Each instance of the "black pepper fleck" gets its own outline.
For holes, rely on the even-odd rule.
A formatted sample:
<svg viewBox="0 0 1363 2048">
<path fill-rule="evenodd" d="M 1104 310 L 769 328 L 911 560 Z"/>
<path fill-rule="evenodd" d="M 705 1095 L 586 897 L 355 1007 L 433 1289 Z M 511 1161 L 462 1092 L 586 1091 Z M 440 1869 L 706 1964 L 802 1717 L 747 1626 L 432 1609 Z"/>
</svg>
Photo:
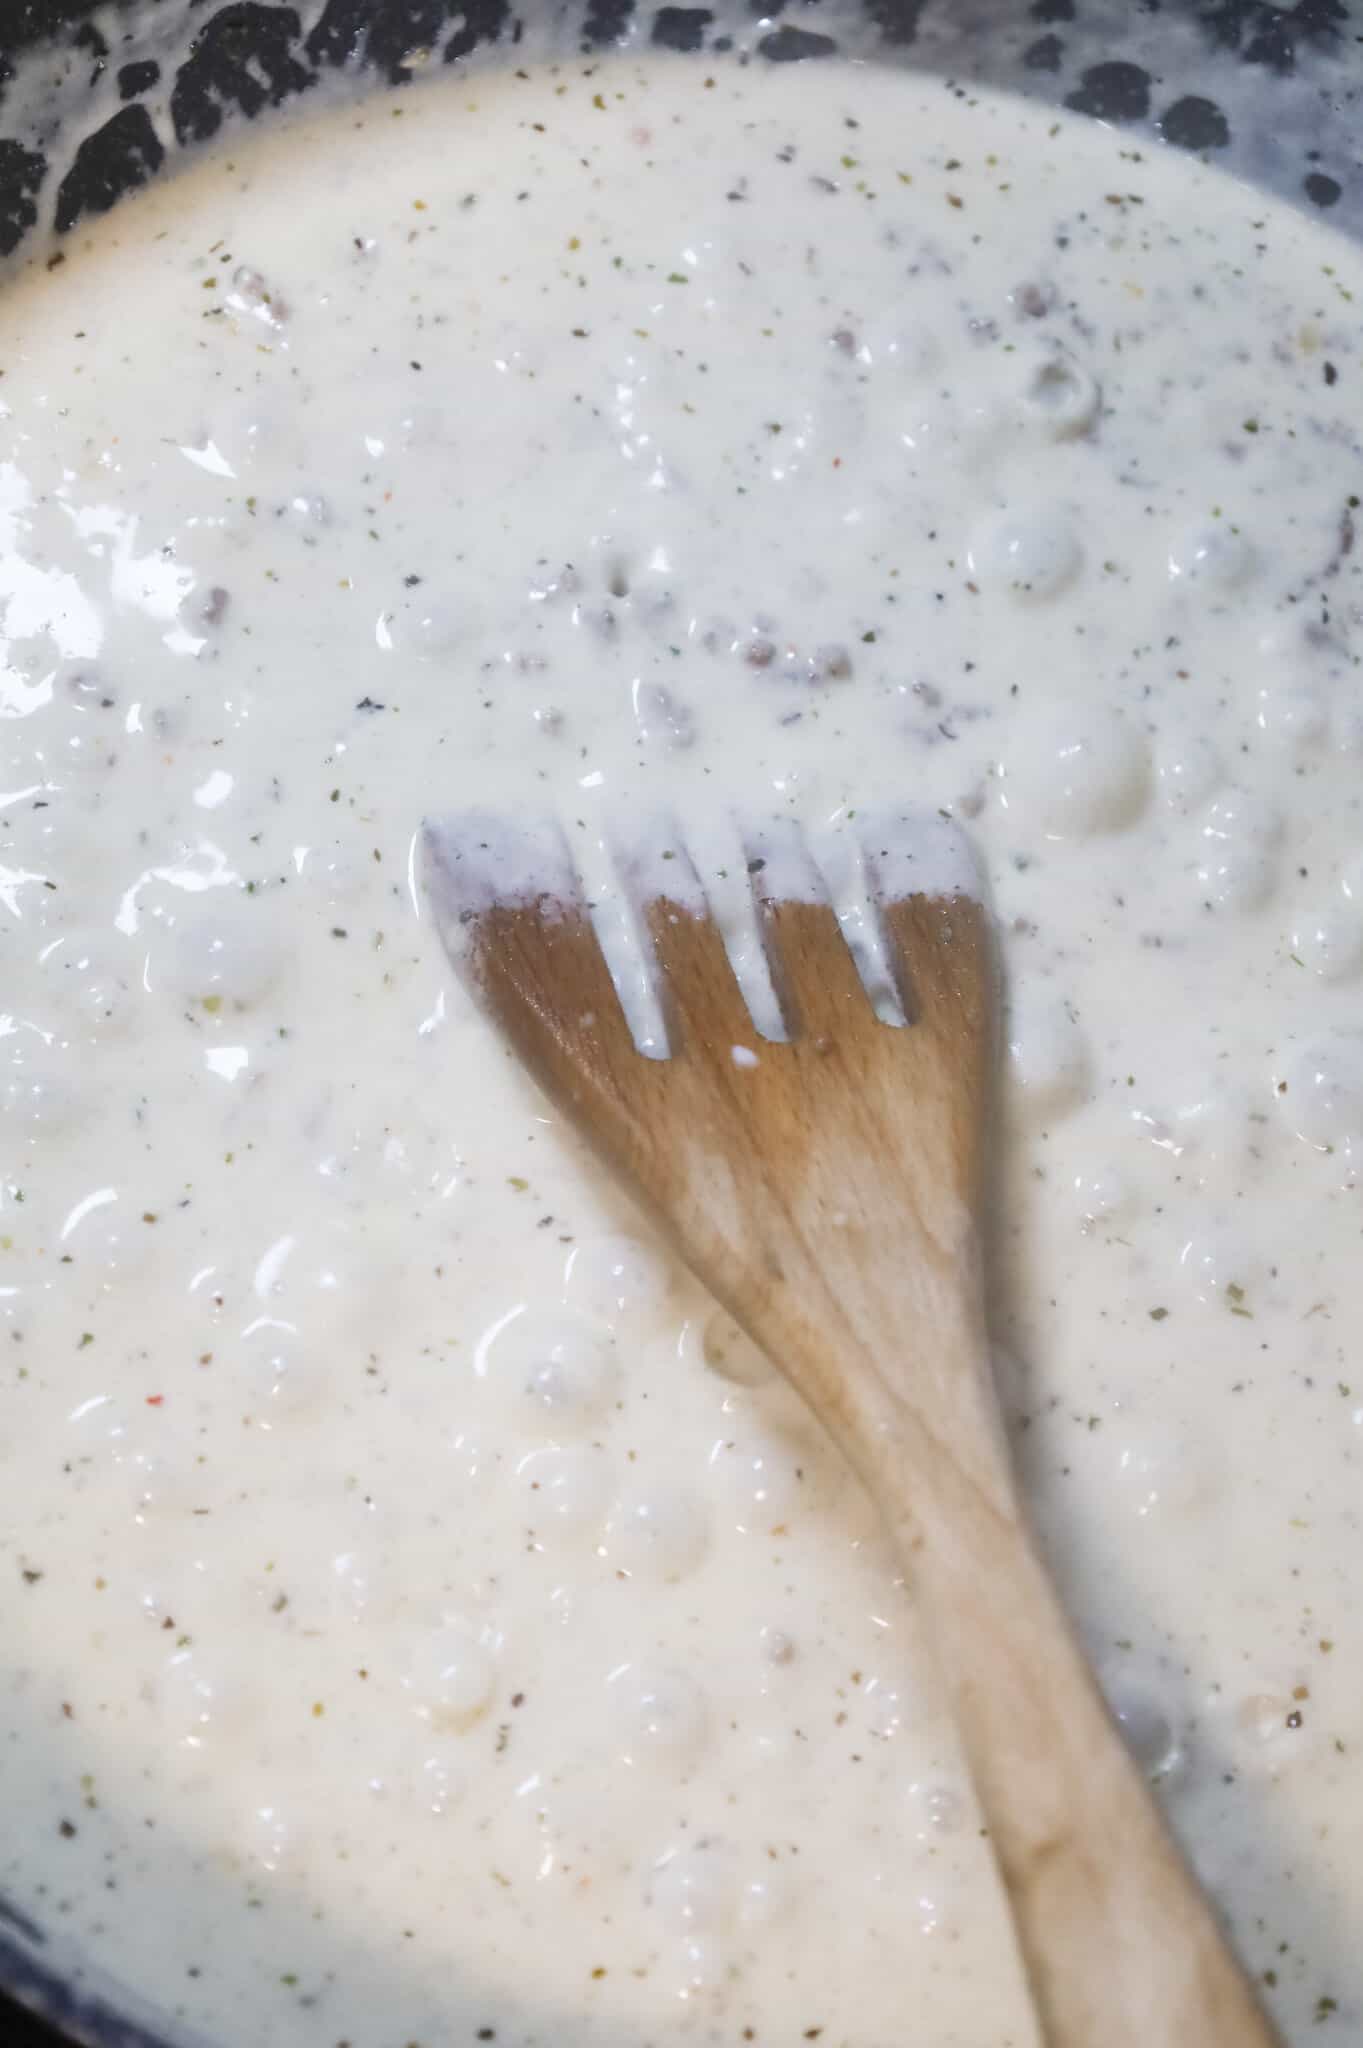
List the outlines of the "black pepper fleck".
<svg viewBox="0 0 1363 2048">
<path fill-rule="evenodd" d="M 1332 208 L 1342 196 L 1342 186 L 1336 179 L 1324 173 L 1312 171 L 1304 178 L 1303 187 L 1307 197 L 1320 209 Z"/>
</svg>

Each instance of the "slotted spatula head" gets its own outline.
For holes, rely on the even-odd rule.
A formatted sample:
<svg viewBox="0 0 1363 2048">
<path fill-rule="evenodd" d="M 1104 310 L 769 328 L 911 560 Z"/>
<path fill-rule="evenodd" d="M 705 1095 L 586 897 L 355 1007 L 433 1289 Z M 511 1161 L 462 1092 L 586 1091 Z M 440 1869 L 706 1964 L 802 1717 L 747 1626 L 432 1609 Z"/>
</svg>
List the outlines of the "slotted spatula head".
<svg viewBox="0 0 1363 2048">
<path fill-rule="evenodd" d="M 744 832 L 752 905 L 785 1036 L 761 1037 L 682 836 L 664 824 L 620 847 L 618 873 L 666 1032 L 667 1058 L 645 1057 L 601 944 L 565 838 L 556 828 L 464 815 L 426 826 L 426 895 L 457 967 L 545 1091 L 646 1206 L 704 1282 L 759 1339 L 779 1352 L 809 1400 L 821 1408 L 829 1390 L 805 1384 L 789 1322 L 832 1240 L 870 1266 L 889 1254 L 895 1285 L 959 1287 L 961 1261 L 971 1261 L 993 1023 L 992 977 L 987 923 L 967 849 L 953 826 L 913 815 L 868 822 L 856 840 L 874 924 L 871 953 L 888 980 L 893 1022 L 882 1022 L 803 838 L 793 827 L 757 827 Z"/>
</svg>

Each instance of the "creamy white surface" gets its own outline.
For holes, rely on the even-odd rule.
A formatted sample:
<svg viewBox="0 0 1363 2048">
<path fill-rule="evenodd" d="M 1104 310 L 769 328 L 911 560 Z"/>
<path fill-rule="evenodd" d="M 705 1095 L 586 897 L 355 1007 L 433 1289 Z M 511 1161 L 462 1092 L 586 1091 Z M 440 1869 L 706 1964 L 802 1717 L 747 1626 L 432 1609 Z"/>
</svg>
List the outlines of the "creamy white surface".
<svg viewBox="0 0 1363 2048">
<path fill-rule="evenodd" d="M 836 871 L 868 807 L 938 806 L 968 825 L 990 877 L 1011 988 L 998 1202 L 996 1314 L 1004 1401 L 1057 1569 L 1109 1691 L 1292 2040 L 1361 2039 L 1363 1644 L 1359 1636 L 1358 1165 L 1363 1139 L 1363 729 L 1356 678 L 1357 266 L 1352 252 L 1247 189 L 1004 103 L 835 68 L 734 73 L 650 64 L 453 83 L 249 144 L 125 210 L 0 308 L 3 887 L 0 1512 L 0 1890 L 217 2040 L 291 2043 L 789 2041 L 940 2048 L 1022 2048 L 1033 2039 L 990 1863 L 911 1605 L 857 1489 L 778 1382 L 644 1238 L 466 1006 L 423 914 L 411 854 L 422 814 L 460 803 L 558 810 L 593 883 L 609 883 L 605 830 L 668 804 L 721 904 L 744 900 L 735 812 L 802 819 Z"/>
</svg>

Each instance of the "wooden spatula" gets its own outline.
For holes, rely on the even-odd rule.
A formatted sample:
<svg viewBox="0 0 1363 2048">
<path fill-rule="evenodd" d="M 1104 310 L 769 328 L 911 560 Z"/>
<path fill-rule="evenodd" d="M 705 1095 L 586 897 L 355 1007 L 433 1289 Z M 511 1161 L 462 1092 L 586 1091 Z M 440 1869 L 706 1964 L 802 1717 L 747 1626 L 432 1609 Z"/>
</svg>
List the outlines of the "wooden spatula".
<svg viewBox="0 0 1363 2048">
<path fill-rule="evenodd" d="M 995 1007 L 988 917 L 942 827 L 897 824 L 863 843 L 906 1025 L 879 1022 L 836 918 L 793 849 L 763 837 L 748 864 L 788 1042 L 759 1038 L 718 929 L 679 842 L 658 844 L 633 870 L 667 1024 L 668 1058 L 644 1057 L 637 1048 L 563 840 L 468 817 L 426 826 L 425 891 L 450 953 L 534 1078 L 653 1218 L 682 1259 L 781 1368 L 848 1457 L 892 1530 L 930 1629 L 1010 1904 L 1047 2048 L 1267 2048 L 1276 2038 L 1109 1716 L 1034 1548 L 1010 1466 L 986 1344 L 977 1210 L 986 1155 Z"/>
</svg>

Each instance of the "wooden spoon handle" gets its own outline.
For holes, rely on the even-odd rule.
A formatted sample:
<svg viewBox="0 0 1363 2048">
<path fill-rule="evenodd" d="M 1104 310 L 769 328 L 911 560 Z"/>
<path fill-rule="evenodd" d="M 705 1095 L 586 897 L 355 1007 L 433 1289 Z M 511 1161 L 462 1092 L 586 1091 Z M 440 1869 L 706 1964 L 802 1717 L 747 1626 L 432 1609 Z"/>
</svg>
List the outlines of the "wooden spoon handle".
<svg viewBox="0 0 1363 2048">
<path fill-rule="evenodd" d="M 992 1432 L 998 1453 L 966 1470 L 945 1441 L 926 1489 L 920 1464 L 911 1504 L 895 1471 L 895 1423 L 884 1414 L 870 1438 L 861 1432 L 883 1510 L 895 1531 L 927 1616 L 1012 1912 L 1046 2048 L 1276 2048 L 1277 2039 L 1111 1717 L 1027 1531 L 999 1432 Z M 980 1358 L 955 1376 L 957 1389 L 973 1379 L 981 1391 L 981 1434 L 963 1441 L 990 1442 L 988 1365 Z"/>
<path fill-rule="evenodd" d="M 1028 1550 L 1016 1542 L 993 1558 L 974 1561 L 990 1580 L 983 1600 L 976 1569 L 962 1583 L 959 1556 L 926 1572 L 937 1646 L 946 1669 L 958 1724 L 1003 1877 L 1047 2048 L 1126 2048 L 1268 2048 L 1276 2039 L 1198 1886 L 1192 1878 L 1100 1697 L 1044 1573 Z M 989 1630 L 990 1655 L 982 1660 L 974 1639 L 978 1629 Z"/>
</svg>

